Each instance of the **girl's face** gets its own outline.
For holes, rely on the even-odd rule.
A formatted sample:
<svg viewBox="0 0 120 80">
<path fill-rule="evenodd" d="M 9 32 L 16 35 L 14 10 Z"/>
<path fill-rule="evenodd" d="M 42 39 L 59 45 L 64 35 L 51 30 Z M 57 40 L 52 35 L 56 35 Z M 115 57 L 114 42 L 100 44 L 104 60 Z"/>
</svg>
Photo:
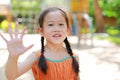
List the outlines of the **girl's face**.
<svg viewBox="0 0 120 80">
<path fill-rule="evenodd" d="M 68 33 L 69 29 L 69 28 L 66 23 L 64 16 L 59 12 L 61 11 L 53 11 L 55 12 L 50 12 L 45 16 L 43 24 L 42 34 L 46 39 L 48 44 L 48 41 L 50 43 L 57 44 L 61 44 L 66 37 Z"/>
</svg>

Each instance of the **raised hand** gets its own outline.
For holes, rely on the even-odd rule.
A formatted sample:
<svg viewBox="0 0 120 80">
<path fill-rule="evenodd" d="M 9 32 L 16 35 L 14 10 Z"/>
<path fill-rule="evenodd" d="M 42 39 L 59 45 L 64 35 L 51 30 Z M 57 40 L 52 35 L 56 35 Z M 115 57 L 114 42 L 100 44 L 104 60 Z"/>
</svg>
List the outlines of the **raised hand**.
<svg viewBox="0 0 120 80">
<path fill-rule="evenodd" d="M 15 30 L 13 33 L 10 23 L 8 26 L 8 31 L 10 38 L 10 40 L 7 40 L 0 32 L 0 35 L 6 43 L 7 44 L 7 48 L 10 56 L 14 57 L 18 57 L 24 53 L 28 50 L 33 47 L 33 44 L 27 47 L 26 48 L 23 44 L 23 37 L 25 34 L 25 32 L 26 28 L 23 29 L 21 35 L 20 33 L 20 37 L 18 37 L 18 22 L 16 22 L 15 26 Z"/>
</svg>

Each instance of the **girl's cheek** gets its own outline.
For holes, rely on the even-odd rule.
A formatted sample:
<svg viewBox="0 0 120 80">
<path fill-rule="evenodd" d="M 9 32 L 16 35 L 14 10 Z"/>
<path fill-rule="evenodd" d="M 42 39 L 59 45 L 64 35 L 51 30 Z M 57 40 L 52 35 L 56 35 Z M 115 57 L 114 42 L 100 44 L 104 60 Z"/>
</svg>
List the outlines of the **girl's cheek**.
<svg viewBox="0 0 120 80">
<path fill-rule="evenodd" d="M 51 29 L 47 29 L 46 28 L 45 33 L 49 35 L 51 33 Z"/>
</svg>

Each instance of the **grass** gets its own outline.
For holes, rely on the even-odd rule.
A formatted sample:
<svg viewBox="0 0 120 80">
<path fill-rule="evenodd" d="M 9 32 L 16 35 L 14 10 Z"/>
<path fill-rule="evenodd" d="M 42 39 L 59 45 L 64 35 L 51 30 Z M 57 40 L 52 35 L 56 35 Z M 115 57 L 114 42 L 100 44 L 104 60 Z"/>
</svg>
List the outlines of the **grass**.
<svg viewBox="0 0 120 80">
<path fill-rule="evenodd" d="M 103 36 L 95 36 L 94 38 L 101 40 L 107 40 L 112 42 L 118 45 L 120 45 L 120 37 L 112 36 L 105 37 Z"/>
<path fill-rule="evenodd" d="M 115 44 L 120 45 L 120 37 L 110 37 L 112 36 L 108 37 L 108 40 L 115 43 Z"/>
</svg>

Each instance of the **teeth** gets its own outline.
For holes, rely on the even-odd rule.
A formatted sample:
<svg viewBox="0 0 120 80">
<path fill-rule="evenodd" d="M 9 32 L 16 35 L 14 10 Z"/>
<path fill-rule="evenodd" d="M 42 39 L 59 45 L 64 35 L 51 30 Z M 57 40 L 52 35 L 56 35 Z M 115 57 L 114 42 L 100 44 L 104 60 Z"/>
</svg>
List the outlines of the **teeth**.
<svg viewBox="0 0 120 80">
<path fill-rule="evenodd" d="M 53 35 L 53 37 L 60 37 L 62 36 L 58 34 L 54 34 L 56 35 Z"/>
</svg>

